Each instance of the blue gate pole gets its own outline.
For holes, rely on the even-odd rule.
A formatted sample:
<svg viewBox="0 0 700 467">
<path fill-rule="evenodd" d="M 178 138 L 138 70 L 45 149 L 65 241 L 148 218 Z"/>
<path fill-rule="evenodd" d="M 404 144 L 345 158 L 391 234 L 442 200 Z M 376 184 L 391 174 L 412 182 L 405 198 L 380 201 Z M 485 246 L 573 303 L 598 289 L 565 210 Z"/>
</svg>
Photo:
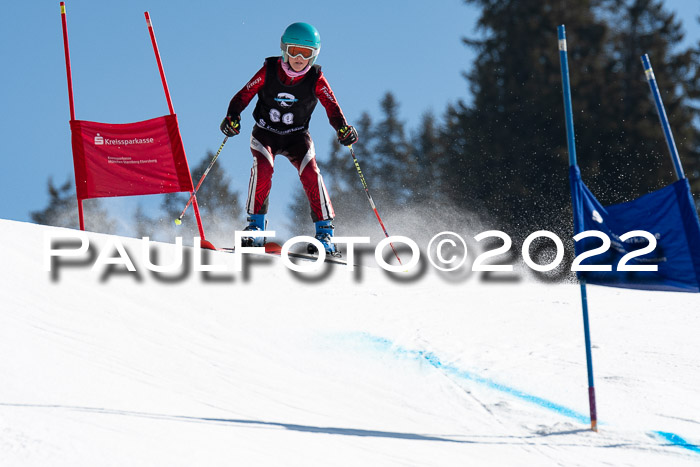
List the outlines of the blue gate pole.
<svg viewBox="0 0 700 467">
<path fill-rule="evenodd" d="M 681 162 L 663 103 L 660 94 L 653 70 L 649 59 L 648 54 L 644 54 L 641 58 L 647 80 L 655 103 L 656 109 L 660 119 L 665 138 L 675 170 L 678 179 L 684 179 L 685 177 Z"/>
<path fill-rule="evenodd" d="M 577 164 L 571 95 L 570 88 L 566 37 L 564 24 L 558 27 L 558 35 L 560 62 L 562 81 L 562 88 L 564 100 L 565 115 L 569 160 L 570 167 L 576 166 Z M 589 403 L 591 426 L 591 430 L 597 432 L 597 415 L 592 360 L 591 344 L 589 322 L 587 297 L 586 282 L 584 278 L 579 278 L 581 295 L 587 367 Z M 574 215 L 574 222 L 576 222 L 576 197 L 574 188 L 572 185 L 572 203 Z"/>
</svg>

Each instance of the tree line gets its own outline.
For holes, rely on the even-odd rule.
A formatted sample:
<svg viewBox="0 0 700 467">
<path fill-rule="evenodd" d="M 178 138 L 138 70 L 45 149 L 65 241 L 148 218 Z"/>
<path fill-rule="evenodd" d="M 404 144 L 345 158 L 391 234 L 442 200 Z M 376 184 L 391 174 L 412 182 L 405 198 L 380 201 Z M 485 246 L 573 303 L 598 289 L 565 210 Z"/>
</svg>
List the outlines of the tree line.
<svg viewBox="0 0 700 467">
<path fill-rule="evenodd" d="M 465 76 L 472 99 L 468 104 L 462 101 L 449 105 L 439 119 L 427 113 L 415 131 L 407 131 L 399 116 L 399 102 L 388 92 L 381 103 L 381 116 L 375 121 L 365 113 L 357 126 L 362 137 L 357 149 L 364 170 L 372 176 L 373 197 L 386 210 L 425 206 L 446 216 L 459 210 L 480 213 L 489 228 L 509 229 L 524 234 L 544 228 L 567 237 L 572 230 L 566 134 L 556 27 L 566 24 L 578 161 L 584 180 L 604 205 L 631 200 L 675 181 L 675 174 L 641 62 L 641 55 L 649 53 L 680 154 L 697 201 L 700 193 L 700 134 L 697 103 L 700 96 L 700 43 L 683 49 L 681 22 L 657 0 L 506 1 L 466 0 L 480 7 L 479 39 L 465 38 L 464 44 L 477 50 L 477 58 Z M 356 214 L 356 209 L 371 213 L 361 201 L 361 186 L 348 155 L 338 145 L 329 163 L 323 165 L 333 184 L 333 197 L 337 212 Z"/>
</svg>

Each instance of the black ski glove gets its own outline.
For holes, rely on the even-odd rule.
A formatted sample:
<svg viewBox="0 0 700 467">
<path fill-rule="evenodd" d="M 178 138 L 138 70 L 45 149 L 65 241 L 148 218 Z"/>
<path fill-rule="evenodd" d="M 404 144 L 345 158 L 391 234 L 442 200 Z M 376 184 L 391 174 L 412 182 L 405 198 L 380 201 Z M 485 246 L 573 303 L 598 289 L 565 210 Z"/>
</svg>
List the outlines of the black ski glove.
<svg viewBox="0 0 700 467">
<path fill-rule="evenodd" d="M 358 136 L 357 132 L 353 126 L 345 126 L 338 130 L 338 139 L 339 143 L 345 146 L 350 146 L 358 141 Z"/>
<path fill-rule="evenodd" d="M 222 122 L 220 126 L 221 132 L 228 137 L 232 137 L 240 133 L 240 116 L 231 117 L 233 116 L 227 116 Z"/>
</svg>

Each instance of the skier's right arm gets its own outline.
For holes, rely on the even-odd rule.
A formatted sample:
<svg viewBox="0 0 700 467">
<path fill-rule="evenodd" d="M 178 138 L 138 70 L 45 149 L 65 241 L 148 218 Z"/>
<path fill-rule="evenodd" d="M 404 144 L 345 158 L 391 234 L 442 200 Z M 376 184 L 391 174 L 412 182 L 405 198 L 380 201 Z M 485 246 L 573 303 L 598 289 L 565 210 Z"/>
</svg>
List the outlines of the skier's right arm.
<svg viewBox="0 0 700 467">
<path fill-rule="evenodd" d="M 240 131 L 240 114 L 248 105 L 253 98 L 264 85 L 266 69 L 264 65 L 253 77 L 231 100 L 228 107 L 227 114 L 220 126 L 221 131 L 228 136 L 236 136 Z"/>
</svg>

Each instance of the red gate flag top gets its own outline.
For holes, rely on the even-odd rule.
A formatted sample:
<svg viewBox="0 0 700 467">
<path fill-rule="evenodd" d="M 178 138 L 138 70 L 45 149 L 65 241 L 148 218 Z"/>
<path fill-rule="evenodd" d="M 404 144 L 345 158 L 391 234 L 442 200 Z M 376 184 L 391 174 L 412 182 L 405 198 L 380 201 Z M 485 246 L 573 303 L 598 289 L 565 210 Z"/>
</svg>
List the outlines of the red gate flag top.
<svg viewBox="0 0 700 467">
<path fill-rule="evenodd" d="M 174 114 L 134 123 L 120 124 L 110 124 L 71 119 L 72 142 L 77 196 L 80 200 L 92 198 L 169 193 L 182 191 L 191 192 L 193 187 L 176 117 Z"/>
</svg>

